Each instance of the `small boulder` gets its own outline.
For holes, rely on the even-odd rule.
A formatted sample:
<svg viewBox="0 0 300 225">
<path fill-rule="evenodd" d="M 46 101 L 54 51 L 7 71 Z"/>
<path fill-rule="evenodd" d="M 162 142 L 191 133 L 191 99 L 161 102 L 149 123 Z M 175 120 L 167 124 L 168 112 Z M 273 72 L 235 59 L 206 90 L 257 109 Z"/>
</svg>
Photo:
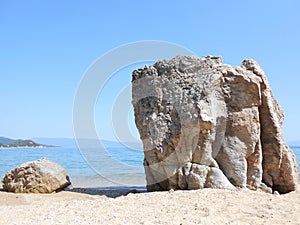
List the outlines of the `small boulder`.
<svg viewBox="0 0 300 225">
<path fill-rule="evenodd" d="M 66 172 L 63 167 L 56 163 L 51 161 L 46 158 L 42 159 L 25 163 L 7 173 L 4 177 L 2 181 L 3 185 L 3 190 L 5 191 L 19 193 L 51 193 L 57 190 L 63 189 L 71 184 Z"/>
</svg>

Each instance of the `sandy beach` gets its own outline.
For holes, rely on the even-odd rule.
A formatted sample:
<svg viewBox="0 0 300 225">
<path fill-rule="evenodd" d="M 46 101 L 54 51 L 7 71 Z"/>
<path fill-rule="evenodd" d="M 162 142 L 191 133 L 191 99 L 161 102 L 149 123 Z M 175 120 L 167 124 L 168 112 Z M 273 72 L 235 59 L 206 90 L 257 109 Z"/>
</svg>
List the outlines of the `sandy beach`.
<svg viewBox="0 0 300 225">
<path fill-rule="evenodd" d="M 234 191 L 211 189 L 207 189 L 191 191 L 178 191 L 143 193 L 131 193 L 124 195 L 131 189 L 111 190 L 101 190 L 85 188 L 77 188 L 52 194 L 16 194 L 0 191 L 0 224 L 103 224 L 176 224 L 180 225 L 195 224 L 272 224 L 300 224 L 300 190 L 283 195 L 277 195 L 264 193 L 260 191 L 255 192 L 245 189 Z"/>
</svg>

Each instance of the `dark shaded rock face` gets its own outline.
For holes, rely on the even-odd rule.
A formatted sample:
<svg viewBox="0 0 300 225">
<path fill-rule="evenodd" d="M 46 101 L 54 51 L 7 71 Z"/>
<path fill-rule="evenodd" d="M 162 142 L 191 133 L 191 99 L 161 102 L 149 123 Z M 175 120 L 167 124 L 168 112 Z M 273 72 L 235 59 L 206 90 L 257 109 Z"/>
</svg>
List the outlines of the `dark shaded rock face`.
<svg viewBox="0 0 300 225">
<path fill-rule="evenodd" d="M 218 188 L 235 189 L 235 187 L 247 187 L 255 190 L 259 188 L 266 190 L 284 193 L 295 190 L 297 184 L 298 168 L 296 160 L 292 151 L 284 142 L 281 128 L 284 117 L 283 113 L 272 93 L 270 86 L 262 69 L 254 60 L 244 60 L 241 66 L 233 66 L 222 64 L 222 58 L 209 56 L 200 58 L 181 56 L 168 60 L 159 61 L 152 66 L 148 66 L 134 71 L 132 77 L 132 92 L 136 126 L 139 131 L 144 148 L 144 166 L 146 174 L 148 191 L 176 189 L 196 189 L 209 187 Z"/>
<path fill-rule="evenodd" d="M 51 193 L 57 190 L 63 189 L 71 184 L 65 170 L 58 164 L 47 159 L 46 157 L 42 159 L 25 163 L 14 169 L 8 172 L 4 177 L 2 181 L 4 190 L 9 192 L 22 193 Z"/>
</svg>

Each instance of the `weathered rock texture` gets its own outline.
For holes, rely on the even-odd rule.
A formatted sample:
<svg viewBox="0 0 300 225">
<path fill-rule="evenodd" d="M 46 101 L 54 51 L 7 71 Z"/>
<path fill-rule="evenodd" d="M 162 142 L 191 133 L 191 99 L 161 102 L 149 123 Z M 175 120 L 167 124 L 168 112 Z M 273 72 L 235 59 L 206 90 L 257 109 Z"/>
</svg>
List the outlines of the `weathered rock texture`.
<svg viewBox="0 0 300 225">
<path fill-rule="evenodd" d="M 39 160 L 25 163 L 7 173 L 4 177 L 2 181 L 3 185 L 3 189 L 6 191 L 18 193 L 51 193 L 58 190 L 66 187 L 71 184 L 65 170 L 59 165 L 45 158 Z"/>
<path fill-rule="evenodd" d="M 209 56 L 200 58 L 179 56 L 169 60 L 159 61 L 152 66 L 148 66 L 134 71 L 132 79 L 132 90 L 135 120 L 144 148 L 144 164 L 147 181 L 147 187 L 148 191 L 175 189 L 195 189 L 208 187 L 233 189 L 237 187 L 247 187 L 251 189 L 263 188 L 284 193 L 295 190 L 297 182 L 298 168 L 293 152 L 284 142 L 281 128 L 284 117 L 283 113 L 272 93 L 270 86 L 263 71 L 253 59 L 244 60 L 241 66 L 231 66 L 222 63 L 222 58 Z"/>
</svg>

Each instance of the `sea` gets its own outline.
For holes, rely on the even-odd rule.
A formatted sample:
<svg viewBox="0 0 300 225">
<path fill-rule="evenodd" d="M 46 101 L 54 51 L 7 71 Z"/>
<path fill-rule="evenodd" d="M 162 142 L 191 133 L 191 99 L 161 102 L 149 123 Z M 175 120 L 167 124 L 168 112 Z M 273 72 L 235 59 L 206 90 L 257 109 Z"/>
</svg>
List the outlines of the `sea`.
<svg viewBox="0 0 300 225">
<path fill-rule="evenodd" d="M 75 147 L 51 147 L 49 148 L 0 148 L 0 176 L 1 178 L 9 171 L 21 165 L 22 163 L 37 160 L 42 158 L 46 158 L 61 165 L 66 171 L 73 186 L 76 187 L 125 187 L 142 187 L 146 185 L 145 175 L 143 165 L 143 150 L 134 150 L 123 147 L 119 147 L 107 148 L 99 150 L 94 148 L 82 150 Z"/>
<path fill-rule="evenodd" d="M 47 158 L 61 165 L 66 170 L 71 182 L 74 187 L 126 187 L 145 187 L 146 183 L 144 170 L 143 167 L 143 150 L 134 150 L 124 147 L 105 148 L 100 151 L 96 149 L 88 150 L 81 150 L 75 147 L 68 148 L 62 147 L 52 147 L 50 148 L 0 148 L 0 176 L 1 178 L 9 171 L 17 167 L 23 163 L 43 158 Z M 291 147 L 297 157 L 297 161 L 300 169 L 300 147 Z"/>
</svg>

